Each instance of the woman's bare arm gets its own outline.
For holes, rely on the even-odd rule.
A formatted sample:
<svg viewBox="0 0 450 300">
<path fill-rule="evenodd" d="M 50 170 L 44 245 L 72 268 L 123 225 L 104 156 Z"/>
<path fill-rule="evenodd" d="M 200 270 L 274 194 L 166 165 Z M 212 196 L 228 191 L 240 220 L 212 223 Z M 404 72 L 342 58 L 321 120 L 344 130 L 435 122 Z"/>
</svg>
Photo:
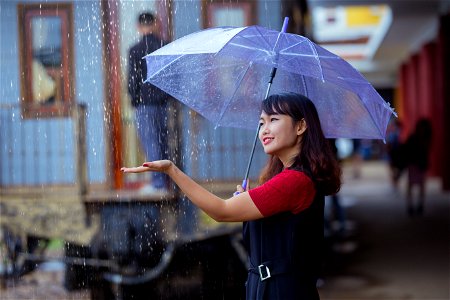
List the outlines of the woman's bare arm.
<svg viewBox="0 0 450 300">
<path fill-rule="evenodd" d="M 215 220 L 221 222 L 245 221 L 258 219 L 263 217 L 247 192 L 243 192 L 226 200 L 220 198 L 205 189 L 180 170 L 175 164 L 168 160 L 160 160 L 162 161 L 146 162 L 143 166 L 131 168 L 122 168 L 123 173 L 137 173 L 149 171 L 163 172 L 170 176 L 171 178 L 193 203 Z"/>
</svg>

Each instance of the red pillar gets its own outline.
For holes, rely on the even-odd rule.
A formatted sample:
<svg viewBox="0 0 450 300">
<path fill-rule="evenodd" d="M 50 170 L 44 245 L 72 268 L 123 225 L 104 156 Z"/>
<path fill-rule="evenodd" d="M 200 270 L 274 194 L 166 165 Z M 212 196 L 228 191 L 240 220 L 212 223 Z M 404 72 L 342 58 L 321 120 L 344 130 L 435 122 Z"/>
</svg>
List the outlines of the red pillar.
<svg viewBox="0 0 450 300">
<path fill-rule="evenodd" d="M 418 118 L 428 118 L 431 122 L 433 135 L 432 138 L 432 143 L 430 155 L 430 174 L 434 176 L 439 176 L 441 175 L 439 166 L 441 165 L 441 158 L 438 150 L 440 142 L 438 135 L 442 111 L 437 110 L 437 92 L 438 94 L 436 66 L 437 65 L 436 48 L 436 43 L 427 43 L 420 51 L 418 64 L 419 62 L 419 96 L 420 100 L 418 104 Z"/>
<path fill-rule="evenodd" d="M 434 104 L 435 100 L 436 89 L 435 85 L 436 79 L 434 69 L 435 71 L 435 55 L 433 50 L 435 49 L 434 44 L 431 43 L 427 44 L 420 50 L 418 58 L 418 74 L 419 78 L 418 85 L 418 113 L 417 118 L 432 118 L 432 108 Z"/>
<path fill-rule="evenodd" d="M 411 58 L 411 64 L 410 75 L 412 79 L 410 88 L 411 90 L 410 98 L 409 102 L 411 107 L 411 114 L 409 118 L 410 128 L 414 131 L 415 125 L 421 114 L 420 109 L 423 101 L 420 97 L 420 92 L 422 84 L 420 76 L 419 67 L 419 54 L 414 54 Z"/>
<path fill-rule="evenodd" d="M 407 137 L 408 133 L 410 130 L 409 126 L 409 122 L 407 122 L 408 116 L 411 114 L 409 110 L 410 108 L 407 99 L 409 99 L 409 95 L 410 89 L 408 88 L 409 84 L 409 78 L 408 74 L 409 64 L 407 63 L 403 63 L 400 69 L 399 79 L 399 87 L 400 91 L 398 101 L 399 101 L 398 105 L 399 111 L 398 110 L 399 118 L 402 122 L 403 128 L 402 126 L 401 139 L 404 141 Z"/>
<path fill-rule="evenodd" d="M 418 55 L 413 55 L 410 59 L 401 69 L 402 73 L 403 97 L 402 105 L 403 109 L 403 114 L 402 118 L 403 126 L 402 137 L 405 138 L 414 130 L 415 123 L 418 118 L 419 111 L 418 107 L 420 100 L 418 94 L 419 89 L 418 87 L 419 83 L 418 66 Z"/>
<path fill-rule="evenodd" d="M 438 61 L 437 66 L 437 71 L 439 74 L 437 83 L 438 85 L 437 103 L 436 110 L 442 112 L 437 116 L 440 116 L 441 124 L 437 130 L 435 137 L 439 148 L 442 153 L 440 164 L 442 169 L 443 189 L 448 191 L 450 188 L 450 110 L 450 32 L 450 14 L 441 17 L 439 33 L 437 40 L 437 57 Z"/>
</svg>

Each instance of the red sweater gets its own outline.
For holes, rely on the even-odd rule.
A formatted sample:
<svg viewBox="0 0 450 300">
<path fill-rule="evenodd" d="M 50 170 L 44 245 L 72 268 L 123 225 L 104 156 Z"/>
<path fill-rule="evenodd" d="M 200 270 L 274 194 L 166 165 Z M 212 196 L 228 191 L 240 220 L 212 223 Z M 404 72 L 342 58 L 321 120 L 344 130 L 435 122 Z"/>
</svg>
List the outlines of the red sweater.
<svg viewBox="0 0 450 300">
<path fill-rule="evenodd" d="M 253 189 L 249 190 L 249 195 L 263 216 L 266 217 L 282 212 L 289 211 L 296 214 L 309 207 L 314 199 L 315 193 L 315 187 L 313 182 L 304 172 L 286 169 L 284 170 L 262 185 Z"/>
</svg>

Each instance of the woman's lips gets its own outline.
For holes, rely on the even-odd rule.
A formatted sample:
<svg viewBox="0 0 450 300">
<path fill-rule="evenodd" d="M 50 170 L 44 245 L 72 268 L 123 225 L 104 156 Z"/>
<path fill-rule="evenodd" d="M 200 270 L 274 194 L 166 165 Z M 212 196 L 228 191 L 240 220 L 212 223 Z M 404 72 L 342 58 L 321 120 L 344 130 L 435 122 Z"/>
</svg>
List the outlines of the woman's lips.
<svg viewBox="0 0 450 300">
<path fill-rule="evenodd" d="M 263 139 L 263 145 L 266 145 L 270 143 L 273 139 L 273 137 L 266 137 L 264 138 Z"/>
</svg>

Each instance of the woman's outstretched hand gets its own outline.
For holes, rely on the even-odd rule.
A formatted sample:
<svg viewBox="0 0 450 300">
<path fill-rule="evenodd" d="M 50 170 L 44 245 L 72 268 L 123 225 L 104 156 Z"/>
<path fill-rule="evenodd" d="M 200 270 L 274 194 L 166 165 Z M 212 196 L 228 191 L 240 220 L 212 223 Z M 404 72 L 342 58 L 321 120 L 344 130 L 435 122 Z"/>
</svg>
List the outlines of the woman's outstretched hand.
<svg viewBox="0 0 450 300">
<path fill-rule="evenodd" d="M 134 167 L 123 167 L 122 166 L 121 171 L 125 173 L 139 173 L 151 171 L 156 172 L 167 172 L 172 165 L 173 167 L 173 165 L 172 161 L 168 160 L 159 160 L 157 161 L 149 162 L 145 162 L 142 166 Z"/>
</svg>

